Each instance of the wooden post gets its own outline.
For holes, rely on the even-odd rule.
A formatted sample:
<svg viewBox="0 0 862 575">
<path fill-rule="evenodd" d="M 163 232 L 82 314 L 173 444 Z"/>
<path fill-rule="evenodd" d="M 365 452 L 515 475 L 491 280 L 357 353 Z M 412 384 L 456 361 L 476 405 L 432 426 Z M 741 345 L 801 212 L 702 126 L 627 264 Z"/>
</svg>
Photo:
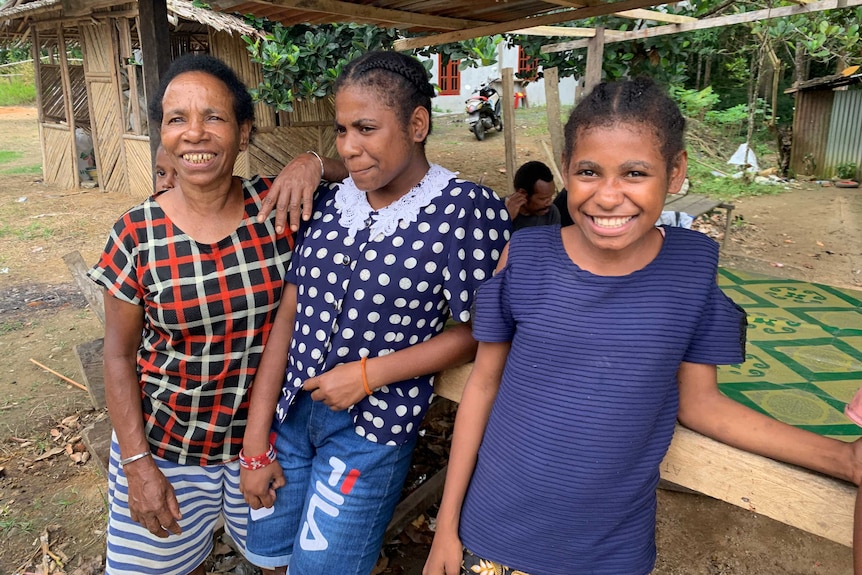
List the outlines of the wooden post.
<svg viewBox="0 0 862 575">
<path fill-rule="evenodd" d="M 516 169 L 516 158 L 514 120 L 514 82 L 513 67 L 503 68 L 502 75 L 502 88 L 503 92 L 502 97 L 503 102 L 502 105 L 506 161 L 507 196 L 514 193 L 514 186 L 513 179 Z"/>
<path fill-rule="evenodd" d="M 170 39 L 167 15 L 166 0 L 140 0 L 138 4 L 139 8 L 139 16 L 138 20 L 140 41 L 143 57 L 144 87 L 147 103 L 154 96 L 158 89 L 161 77 L 171 62 Z M 148 127 L 152 162 L 154 167 L 157 149 L 160 143 L 160 126 L 150 123 Z"/>
<path fill-rule="evenodd" d="M 557 172 L 562 173 L 562 157 L 564 141 L 560 107 L 558 69 L 556 67 L 543 70 L 545 92 L 546 96 L 546 109 L 548 126 L 551 142 L 553 160 L 557 167 Z M 558 189 L 565 185 L 564 180 L 558 183 Z"/>
<path fill-rule="evenodd" d="M 582 94 L 579 99 L 590 93 L 595 86 L 601 82 L 604 44 L 604 27 L 597 27 L 595 36 L 588 40 L 588 49 L 585 79 L 585 87 Z"/>
<path fill-rule="evenodd" d="M 80 184 L 80 176 L 77 165 L 78 155 L 76 143 L 76 124 L 72 99 L 72 91 L 67 59 L 65 38 L 62 24 L 57 24 L 56 30 L 61 74 L 61 80 L 63 88 L 65 113 L 70 132 L 72 165 L 73 177 L 73 186 L 77 188 Z"/>
</svg>

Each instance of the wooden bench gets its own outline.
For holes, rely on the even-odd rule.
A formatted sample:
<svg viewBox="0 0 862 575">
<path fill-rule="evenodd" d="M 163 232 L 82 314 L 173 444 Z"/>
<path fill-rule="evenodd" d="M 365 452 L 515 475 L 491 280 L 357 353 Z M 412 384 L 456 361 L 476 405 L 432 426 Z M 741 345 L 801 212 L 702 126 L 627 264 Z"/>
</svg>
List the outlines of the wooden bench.
<svg viewBox="0 0 862 575">
<path fill-rule="evenodd" d="M 703 194 L 689 193 L 683 194 L 668 194 L 664 204 L 664 210 L 687 213 L 695 219 L 716 209 L 722 209 L 726 210 L 725 232 L 721 244 L 722 250 L 725 246 L 729 236 L 732 222 L 732 212 L 735 207 L 734 205 L 717 200 Z"/>
<path fill-rule="evenodd" d="M 674 485 L 689 489 L 752 511 L 852 548 L 853 516 L 856 487 L 848 483 L 734 448 L 677 425 L 672 443 L 660 469 L 662 479 Z M 434 477 L 398 505 L 386 536 L 390 536 L 437 501 L 430 495 L 442 493 L 443 478 Z M 435 383 L 435 394 L 453 401 L 459 402 L 472 364 L 442 372 Z M 437 474 L 445 474 L 445 468 Z"/>
</svg>

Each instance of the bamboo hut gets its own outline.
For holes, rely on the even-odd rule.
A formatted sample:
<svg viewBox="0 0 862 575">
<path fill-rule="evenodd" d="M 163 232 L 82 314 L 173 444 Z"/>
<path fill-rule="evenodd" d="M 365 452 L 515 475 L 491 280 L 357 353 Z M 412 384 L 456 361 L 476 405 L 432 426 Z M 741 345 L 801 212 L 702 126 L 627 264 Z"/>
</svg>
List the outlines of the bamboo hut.
<svg viewBox="0 0 862 575">
<path fill-rule="evenodd" d="M 152 162 L 139 35 L 140 26 L 138 2 L 99 1 L 74 4 L 64 0 L 10 0 L 0 10 L 0 43 L 31 42 L 33 55 L 44 182 L 72 188 L 91 178 L 83 166 L 93 163 L 98 184 L 104 191 L 129 193 L 142 198 L 152 193 Z M 278 112 L 265 104 L 256 104 L 256 133 L 250 148 L 239 157 L 234 171 L 239 175 L 274 174 L 295 155 L 311 148 L 334 156 L 333 109 L 331 98 L 309 102 L 297 102 L 293 113 Z M 251 62 L 243 37 L 259 33 L 239 17 L 197 8 L 188 0 L 167 0 L 171 57 L 190 52 L 213 54 L 232 66 L 249 88 L 257 86 L 262 78 L 259 66 Z"/>
</svg>

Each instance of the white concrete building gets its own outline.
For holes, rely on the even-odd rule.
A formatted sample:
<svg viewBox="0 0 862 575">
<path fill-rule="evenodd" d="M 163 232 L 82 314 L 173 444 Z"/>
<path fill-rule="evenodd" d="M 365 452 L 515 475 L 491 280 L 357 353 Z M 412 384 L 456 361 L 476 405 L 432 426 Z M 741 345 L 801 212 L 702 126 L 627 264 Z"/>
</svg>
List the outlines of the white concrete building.
<svg viewBox="0 0 862 575">
<path fill-rule="evenodd" d="M 530 65 L 529 60 L 522 53 L 519 47 L 509 47 L 502 42 L 498 48 L 498 60 L 496 65 L 476 68 L 469 68 L 459 72 L 457 63 L 451 63 L 445 70 L 441 70 L 438 54 L 431 56 L 434 63 L 431 69 L 433 83 L 438 86 L 438 96 L 431 101 L 435 111 L 451 113 L 463 112 L 465 107 L 465 99 L 484 82 L 492 82 L 498 92 L 503 93 L 500 81 L 503 68 L 512 68 L 515 73 Z M 528 105 L 542 106 L 546 104 L 544 81 L 540 80 L 526 83 L 525 88 L 516 77 L 515 91 L 525 93 Z M 577 82 L 574 77 L 560 79 L 559 88 L 561 105 L 573 105 Z"/>
</svg>

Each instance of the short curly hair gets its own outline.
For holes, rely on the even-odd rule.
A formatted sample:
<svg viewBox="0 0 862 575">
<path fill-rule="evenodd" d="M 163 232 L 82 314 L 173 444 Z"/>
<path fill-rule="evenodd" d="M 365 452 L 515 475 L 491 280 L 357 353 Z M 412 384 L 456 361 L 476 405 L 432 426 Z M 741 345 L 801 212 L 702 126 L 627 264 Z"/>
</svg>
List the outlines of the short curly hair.
<svg viewBox="0 0 862 575">
<path fill-rule="evenodd" d="M 525 190 L 528 198 L 532 196 L 535 192 L 535 185 L 538 180 L 546 182 L 553 182 L 553 175 L 549 167 L 541 161 L 529 161 L 520 166 L 516 172 L 514 178 L 514 187 L 516 190 L 521 189 Z"/>
<path fill-rule="evenodd" d="M 253 124 L 254 120 L 254 107 L 252 98 L 246 86 L 229 66 L 219 59 L 209 55 L 193 54 L 189 53 L 181 56 L 174 60 L 166 72 L 162 77 L 157 91 L 149 102 L 149 119 L 156 125 L 161 125 L 163 118 L 163 98 L 168 85 L 179 75 L 189 72 L 200 72 L 208 74 L 223 82 L 233 96 L 233 109 L 237 122 L 241 124 L 247 121 Z"/>
</svg>

